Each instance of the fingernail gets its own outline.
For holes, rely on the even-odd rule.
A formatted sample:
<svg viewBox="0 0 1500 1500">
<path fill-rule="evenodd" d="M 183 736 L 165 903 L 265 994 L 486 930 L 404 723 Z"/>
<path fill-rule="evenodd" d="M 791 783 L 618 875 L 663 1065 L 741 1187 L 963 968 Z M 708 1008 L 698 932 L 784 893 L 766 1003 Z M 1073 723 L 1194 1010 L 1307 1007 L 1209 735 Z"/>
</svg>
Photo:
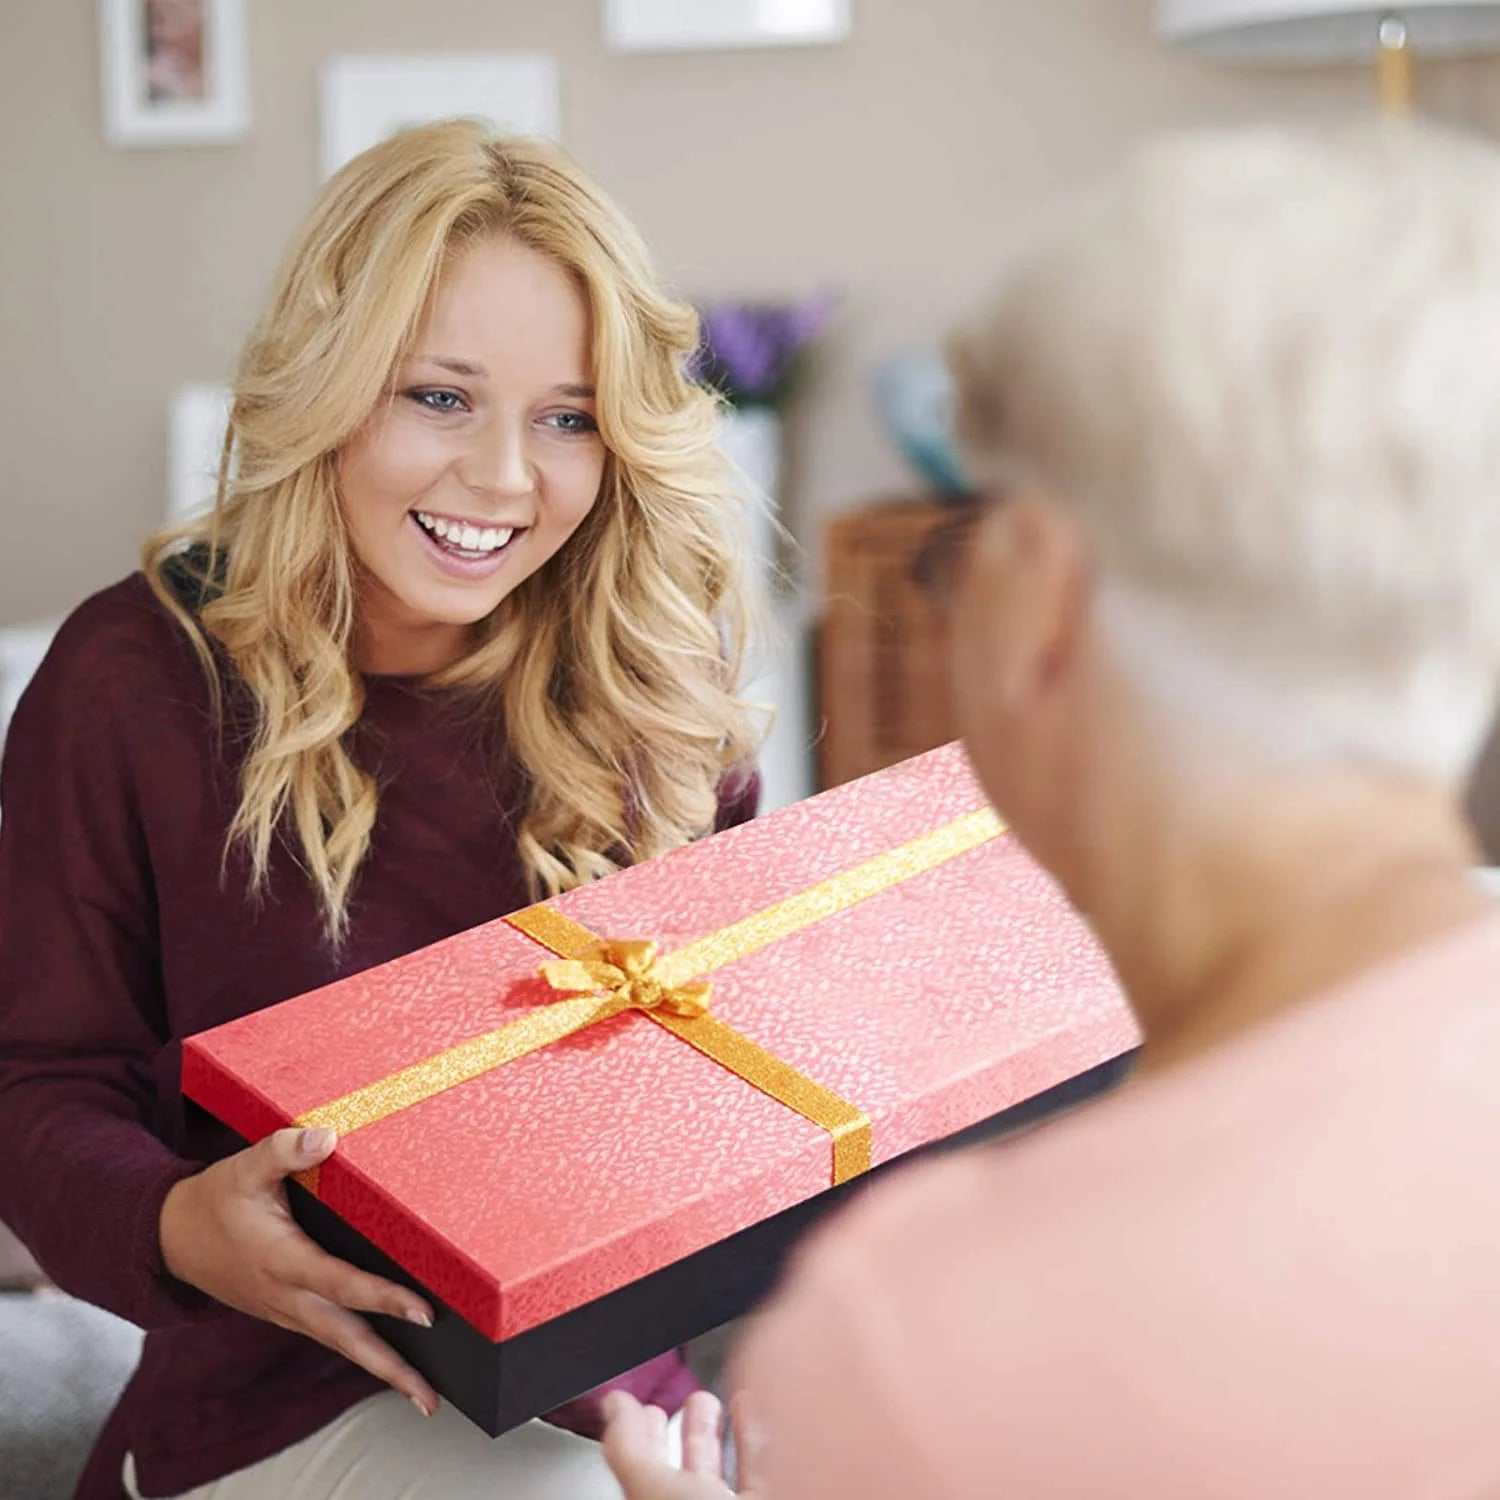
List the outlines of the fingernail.
<svg viewBox="0 0 1500 1500">
<path fill-rule="evenodd" d="M 431 1409 L 428 1408 L 420 1398 L 415 1395 L 410 1395 L 409 1399 L 419 1412 L 423 1418 L 430 1418 L 433 1414 Z"/>
<path fill-rule="evenodd" d="M 309 1155 L 319 1154 L 327 1150 L 334 1144 L 335 1136 L 332 1130 L 325 1128 L 309 1128 L 302 1131 L 298 1145 L 302 1154 Z"/>
<path fill-rule="evenodd" d="M 418 1308 L 409 1308 L 404 1315 L 409 1322 L 428 1329 L 432 1328 L 433 1324 L 432 1315 L 424 1309 Z"/>
</svg>

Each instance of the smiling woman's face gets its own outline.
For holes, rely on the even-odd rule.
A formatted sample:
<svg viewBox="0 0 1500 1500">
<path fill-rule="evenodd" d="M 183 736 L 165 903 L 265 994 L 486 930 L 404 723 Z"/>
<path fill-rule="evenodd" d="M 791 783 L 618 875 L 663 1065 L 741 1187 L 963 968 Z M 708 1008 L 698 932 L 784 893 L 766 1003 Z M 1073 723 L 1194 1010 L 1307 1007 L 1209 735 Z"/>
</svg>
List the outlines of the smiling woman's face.
<svg viewBox="0 0 1500 1500">
<path fill-rule="evenodd" d="M 406 360 L 395 372 L 391 393 L 338 455 L 340 501 L 361 571 L 357 661 L 364 671 L 378 673 L 428 673 L 453 663 L 468 647 L 471 628 L 559 549 L 591 510 L 601 487 L 606 455 L 595 420 L 589 308 L 578 284 L 559 264 L 503 235 L 468 249 L 446 272 Z"/>
</svg>

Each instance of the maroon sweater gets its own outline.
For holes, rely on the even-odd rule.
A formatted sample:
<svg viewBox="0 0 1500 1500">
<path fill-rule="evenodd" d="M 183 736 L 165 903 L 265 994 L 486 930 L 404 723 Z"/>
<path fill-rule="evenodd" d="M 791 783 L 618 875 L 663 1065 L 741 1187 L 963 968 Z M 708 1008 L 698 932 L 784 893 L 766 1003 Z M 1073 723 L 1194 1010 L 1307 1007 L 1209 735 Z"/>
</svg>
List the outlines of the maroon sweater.
<svg viewBox="0 0 1500 1500">
<path fill-rule="evenodd" d="M 157 1233 L 162 1200 L 173 1183 L 237 1148 L 233 1137 L 179 1094 L 180 1039 L 398 956 L 528 904 L 513 832 L 521 782 L 492 729 L 409 678 L 373 678 L 350 748 L 380 779 L 381 801 L 369 855 L 355 888 L 348 945 L 335 954 L 323 939 L 316 900 L 286 847 L 274 849 L 266 899 L 248 900 L 246 862 L 236 853 L 220 873 L 248 707 L 245 691 L 229 683 L 227 732 L 216 735 L 205 678 L 185 639 L 138 573 L 84 603 L 65 624 L 11 721 L 0 788 L 0 1212 L 60 1286 L 145 1328 L 144 1354 L 80 1484 L 80 1500 L 118 1500 L 124 1451 L 134 1451 L 143 1494 L 175 1494 L 281 1451 L 381 1387 L 368 1374 L 312 1341 L 225 1308 L 164 1272 Z M 693 1385 L 675 1354 L 625 1378 L 638 1395 L 675 1406 Z M 719 827 L 752 817 L 758 789 L 752 776 L 725 792 Z M 585 1427 L 576 1410 L 558 1420 Z"/>
</svg>

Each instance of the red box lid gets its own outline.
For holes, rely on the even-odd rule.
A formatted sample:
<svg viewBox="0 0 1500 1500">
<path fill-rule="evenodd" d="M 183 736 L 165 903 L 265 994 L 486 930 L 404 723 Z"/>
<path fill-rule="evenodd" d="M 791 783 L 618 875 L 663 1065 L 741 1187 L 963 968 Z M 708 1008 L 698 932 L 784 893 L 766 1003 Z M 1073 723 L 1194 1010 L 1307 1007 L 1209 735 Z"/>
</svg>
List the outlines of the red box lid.
<svg viewBox="0 0 1500 1500">
<path fill-rule="evenodd" d="M 318 1179 L 319 1197 L 491 1339 L 508 1339 L 827 1189 L 832 1184 L 830 1134 L 638 1012 L 624 1012 L 344 1135 Z M 713 1015 L 868 1114 L 876 1165 L 980 1121 L 1136 1046 L 1139 1033 L 1103 951 L 1052 881 L 1003 830 L 968 850 L 819 919 L 711 972 Z M 183 1091 L 249 1140 L 560 999 L 538 976 L 552 952 L 503 919 L 191 1038 L 184 1048 Z M 964 818 L 970 828 L 985 801 L 960 746 L 943 748 L 577 890 L 547 904 L 604 938 L 656 938 L 668 954 Z"/>
</svg>

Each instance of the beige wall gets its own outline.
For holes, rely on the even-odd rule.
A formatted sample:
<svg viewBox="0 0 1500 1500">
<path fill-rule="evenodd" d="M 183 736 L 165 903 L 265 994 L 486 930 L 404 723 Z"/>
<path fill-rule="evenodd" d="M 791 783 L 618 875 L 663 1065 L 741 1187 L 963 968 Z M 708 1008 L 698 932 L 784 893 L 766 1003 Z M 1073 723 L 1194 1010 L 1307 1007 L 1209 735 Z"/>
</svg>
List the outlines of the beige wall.
<svg viewBox="0 0 1500 1500">
<path fill-rule="evenodd" d="M 843 316 L 795 416 L 790 503 L 798 533 L 814 539 L 817 517 L 907 480 L 872 418 L 867 376 L 881 356 L 940 331 L 988 282 L 997 252 L 1055 190 L 1107 165 L 1125 145 L 1160 127 L 1365 104 L 1369 82 L 1357 69 L 1324 74 L 1227 72 L 1161 50 L 1151 37 L 1149 0 L 856 0 L 853 41 L 838 48 L 644 58 L 609 55 L 600 41 L 599 0 L 250 0 L 253 130 L 233 147 L 115 151 L 100 141 L 94 0 L 0 0 L 0 129 L 6 142 L 0 268 L 4 373 L 0 443 L 6 462 L 0 577 L 0 625 L 58 612 L 132 568 L 138 543 L 164 507 L 166 398 L 182 381 L 223 379 L 284 241 L 317 186 L 317 67 L 335 51 L 548 49 L 562 61 L 566 142 L 636 216 L 674 282 L 688 294 L 801 292 L 832 283 L 845 289 Z M 1422 80 L 1429 105 L 1446 117 L 1492 124 L 1500 60 L 1434 66 Z"/>
</svg>

